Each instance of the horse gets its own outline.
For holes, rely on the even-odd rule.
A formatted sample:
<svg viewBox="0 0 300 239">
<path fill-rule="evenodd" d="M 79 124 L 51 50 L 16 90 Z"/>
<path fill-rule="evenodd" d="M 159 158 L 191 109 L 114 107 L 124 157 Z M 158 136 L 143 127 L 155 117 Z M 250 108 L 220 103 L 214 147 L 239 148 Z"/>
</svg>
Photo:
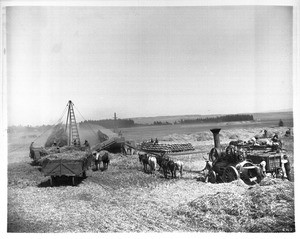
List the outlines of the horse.
<svg viewBox="0 0 300 239">
<path fill-rule="evenodd" d="M 147 158 L 147 153 L 143 152 L 138 152 L 138 155 L 139 161 L 142 165 L 144 159 Z"/>
<path fill-rule="evenodd" d="M 157 159 L 157 163 L 159 166 L 159 171 L 162 167 L 162 163 L 165 158 L 162 156 L 157 156 L 156 159 Z"/>
<path fill-rule="evenodd" d="M 147 165 L 149 164 L 148 159 L 148 155 L 145 153 L 139 152 L 139 162 L 143 164 L 144 170 L 145 173 L 147 170 Z"/>
<path fill-rule="evenodd" d="M 182 176 L 183 166 L 183 162 L 181 161 L 176 161 L 175 164 L 175 168 L 176 166 L 175 170 L 178 170 L 180 174 L 181 178 Z M 176 171 L 175 173 L 175 178 L 176 176 Z"/>
<path fill-rule="evenodd" d="M 168 163 L 169 159 L 167 158 L 163 158 L 161 162 L 161 167 L 163 170 L 164 177 L 167 178 L 168 168 Z"/>
<path fill-rule="evenodd" d="M 156 157 L 149 155 L 145 153 L 139 153 L 139 159 L 140 163 L 142 163 L 144 168 L 144 172 L 145 172 L 149 171 L 147 169 L 147 165 L 149 165 L 150 169 L 150 171 L 151 173 L 156 170 L 156 166 L 157 162 L 156 161 Z"/>
<path fill-rule="evenodd" d="M 176 165 L 174 161 L 173 160 L 169 160 L 168 163 L 168 168 L 171 173 L 171 177 L 174 178 L 176 178 Z"/>
<path fill-rule="evenodd" d="M 158 166 L 159 164 L 159 169 L 158 169 L 159 171 L 162 167 L 162 162 L 165 160 L 169 161 L 168 160 L 170 159 L 169 156 L 164 153 L 161 154 L 156 156 L 157 162 Z"/>
<path fill-rule="evenodd" d="M 98 152 L 95 152 L 93 153 L 94 157 L 95 164 L 96 168 L 96 170 L 99 170 L 101 161 L 103 162 L 103 168 L 106 169 L 108 168 L 108 165 L 110 161 L 109 159 L 109 155 L 107 151 L 104 150 L 97 153 Z"/>
<path fill-rule="evenodd" d="M 152 156 L 149 156 L 148 159 L 148 165 L 149 163 L 151 173 L 155 172 L 156 168 L 157 161 L 156 157 Z"/>
<path fill-rule="evenodd" d="M 171 177 L 173 178 L 175 177 L 176 179 L 176 165 L 174 161 L 168 158 L 166 158 L 162 160 L 161 165 L 163 169 L 164 177 L 167 178 L 168 171 L 169 172 L 171 173 Z"/>
</svg>

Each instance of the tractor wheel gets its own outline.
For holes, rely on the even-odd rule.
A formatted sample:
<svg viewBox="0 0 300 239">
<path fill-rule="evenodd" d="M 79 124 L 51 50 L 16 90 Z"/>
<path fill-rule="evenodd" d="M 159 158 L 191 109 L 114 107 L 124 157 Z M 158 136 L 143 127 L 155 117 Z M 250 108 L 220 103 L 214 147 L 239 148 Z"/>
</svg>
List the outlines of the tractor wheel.
<svg viewBox="0 0 300 239">
<path fill-rule="evenodd" d="M 228 183 L 238 179 L 239 178 L 239 174 L 235 167 L 231 166 L 230 166 L 226 168 L 223 173 L 222 178 L 223 182 L 224 182 Z"/>
<path fill-rule="evenodd" d="M 215 171 L 211 170 L 208 175 L 208 182 L 212 183 L 216 183 L 217 179 Z"/>
</svg>

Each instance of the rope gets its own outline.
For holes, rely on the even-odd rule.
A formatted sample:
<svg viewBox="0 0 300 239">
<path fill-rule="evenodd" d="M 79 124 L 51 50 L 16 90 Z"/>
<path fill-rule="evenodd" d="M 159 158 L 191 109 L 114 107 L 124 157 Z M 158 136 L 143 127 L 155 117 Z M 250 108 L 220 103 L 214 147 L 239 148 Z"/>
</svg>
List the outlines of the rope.
<svg viewBox="0 0 300 239">
<path fill-rule="evenodd" d="M 33 141 L 34 142 L 48 131 L 51 129 L 52 129 L 57 125 L 59 124 L 57 123 L 60 123 L 67 109 L 67 108 L 66 106 L 61 116 L 57 122 L 55 124 L 51 125 L 52 126 L 43 132 L 43 133 L 36 137 Z"/>
<path fill-rule="evenodd" d="M 98 134 L 96 133 L 88 122 L 83 116 L 75 105 L 74 106 L 75 108 L 81 116 L 87 123 L 87 124 L 90 128 L 93 133 L 94 133 L 97 138 L 98 136 Z"/>
<path fill-rule="evenodd" d="M 8 149 L 8 152 L 12 153 L 13 152 L 24 148 L 24 149 L 28 147 L 27 145 L 22 145 L 24 146 L 21 146 L 15 149 L 10 151 Z"/>
<path fill-rule="evenodd" d="M 53 129 L 62 119 L 67 109 L 68 108 L 65 108 L 61 116 L 57 122 L 55 124 L 51 125 L 51 127 L 47 129 L 34 139 L 32 142 L 34 142 L 48 131 L 51 129 Z M 12 153 L 16 151 L 24 148 L 24 149 L 28 147 L 27 145 L 23 145 L 13 150 L 8 151 L 11 153 Z"/>
<path fill-rule="evenodd" d="M 52 125 L 38 136 L 31 142 L 34 142 L 48 131 L 51 129 L 53 129 L 62 119 L 66 111 L 67 107 L 66 107 L 63 112 L 61 116 L 58 121 L 54 124 Z M 24 146 L 21 146 L 13 150 L 9 151 L 11 153 L 21 149 L 29 147 L 26 145 L 22 145 Z"/>
</svg>

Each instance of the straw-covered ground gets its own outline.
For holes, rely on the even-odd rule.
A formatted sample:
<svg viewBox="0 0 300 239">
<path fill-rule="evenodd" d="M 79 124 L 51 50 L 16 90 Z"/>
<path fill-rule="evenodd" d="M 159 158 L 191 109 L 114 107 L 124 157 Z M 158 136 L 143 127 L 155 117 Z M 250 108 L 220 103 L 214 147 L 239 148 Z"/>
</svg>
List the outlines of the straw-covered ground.
<svg viewBox="0 0 300 239">
<path fill-rule="evenodd" d="M 70 178 L 62 179 L 53 187 L 49 187 L 49 178 L 42 175 L 38 166 L 32 166 L 28 156 L 29 150 L 9 152 L 8 165 L 8 232 L 291 232 L 295 232 L 294 195 L 294 182 L 279 179 L 265 178 L 260 185 L 249 186 L 240 181 L 236 181 L 225 184 L 211 184 L 198 181 L 199 172 L 204 166 L 203 156 L 207 156 L 205 152 L 193 155 L 176 156 L 185 163 L 183 178 L 171 179 L 165 179 L 161 173 L 157 172 L 153 175 L 144 173 L 136 155 L 126 156 L 118 154 L 110 154 L 111 162 L 107 170 L 95 171 L 91 168 L 87 173 L 87 178 L 78 181 L 77 186 L 71 186 Z M 282 137 L 293 167 L 293 137 L 286 138 Z M 206 141 L 195 140 L 193 143 L 207 153 L 214 142 L 210 139 Z M 229 141 L 230 135 L 240 133 L 223 131 L 222 140 Z M 247 132 L 248 137 L 259 131 Z M 174 134 L 168 138 L 174 138 Z"/>
</svg>

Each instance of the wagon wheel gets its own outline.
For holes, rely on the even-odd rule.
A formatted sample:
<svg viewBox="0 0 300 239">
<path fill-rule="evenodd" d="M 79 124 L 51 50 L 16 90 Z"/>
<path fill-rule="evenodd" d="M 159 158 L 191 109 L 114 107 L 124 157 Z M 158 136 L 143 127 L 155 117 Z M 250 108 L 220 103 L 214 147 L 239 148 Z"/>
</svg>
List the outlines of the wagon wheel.
<svg viewBox="0 0 300 239">
<path fill-rule="evenodd" d="M 239 174 L 235 167 L 231 166 L 230 166 L 226 168 L 225 169 L 223 173 L 222 178 L 223 182 L 227 182 L 225 183 L 231 182 L 238 179 L 239 178 Z"/>
<path fill-rule="evenodd" d="M 242 170 L 240 170 L 240 178 L 248 185 L 252 185 L 259 184 L 263 178 L 264 177 L 262 174 L 260 166 L 253 169 L 253 164 L 247 163 L 246 163 L 242 166 Z M 248 170 L 250 171 L 245 171 Z"/>
<path fill-rule="evenodd" d="M 72 176 L 72 185 L 75 186 L 75 176 Z"/>
<path fill-rule="evenodd" d="M 275 174 L 276 178 L 283 178 L 284 174 L 282 169 L 281 168 L 277 168 Z"/>
<path fill-rule="evenodd" d="M 217 179 L 215 171 L 211 170 L 208 175 L 208 182 L 212 183 L 216 183 Z"/>
<path fill-rule="evenodd" d="M 52 188 L 54 181 L 54 176 L 51 176 L 50 179 L 50 185 Z"/>
</svg>

